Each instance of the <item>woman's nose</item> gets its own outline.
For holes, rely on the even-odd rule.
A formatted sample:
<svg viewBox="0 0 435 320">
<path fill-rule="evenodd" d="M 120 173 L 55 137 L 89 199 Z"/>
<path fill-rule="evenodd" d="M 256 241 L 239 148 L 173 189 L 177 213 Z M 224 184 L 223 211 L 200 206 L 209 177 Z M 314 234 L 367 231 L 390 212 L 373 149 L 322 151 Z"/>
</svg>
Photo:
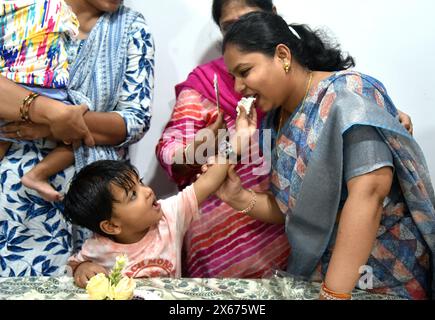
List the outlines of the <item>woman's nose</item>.
<svg viewBox="0 0 435 320">
<path fill-rule="evenodd" d="M 235 91 L 243 95 L 243 91 L 246 90 L 246 86 L 240 78 L 236 77 L 235 79 L 235 83 L 234 87 Z"/>
</svg>

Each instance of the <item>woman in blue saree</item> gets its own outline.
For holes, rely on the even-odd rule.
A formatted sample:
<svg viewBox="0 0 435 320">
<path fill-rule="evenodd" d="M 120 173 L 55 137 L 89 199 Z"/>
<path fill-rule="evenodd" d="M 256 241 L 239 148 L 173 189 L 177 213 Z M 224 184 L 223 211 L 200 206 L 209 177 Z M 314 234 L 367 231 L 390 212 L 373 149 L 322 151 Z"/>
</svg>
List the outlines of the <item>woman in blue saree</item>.
<svg viewBox="0 0 435 320">
<path fill-rule="evenodd" d="M 303 25 L 290 26 L 278 15 L 262 12 L 245 15 L 232 25 L 225 36 L 223 46 L 225 63 L 235 78 L 235 89 L 245 96 L 256 96 L 258 105 L 267 114 L 262 127 L 271 131 L 271 180 L 270 193 L 254 193 L 241 187 L 240 180 L 232 170 L 217 195 L 237 210 L 245 210 L 250 215 L 262 214 L 262 220 L 271 223 L 285 223 L 291 250 L 288 266 L 289 275 L 323 282 L 320 299 L 349 299 L 355 287 L 380 293 L 393 294 L 410 299 L 427 299 L 434 295 L 433 273 L 435 241 L 435 198 L 424 157 L 417 143 L 398 121 L 398 113 L 384 86 L 374 78 L 349 69 L 354 65 L 353 59 L 321 39 L 319 35 Z M 237 121 L 245 121 L 249 117 L 243 111 Z M 268 146 L 264 145 L 263 152 L 268 152 Z"/>
<path fill-rule="evenodd" d="M 26 140 L 27 143 L 14 142 L 0 163 L 0 277 L 25 276 L 52 276 L 64 273 L 67 260 L 87 236 L 87 232 L 71 225 L 62 216 L 62 203 L 44 201 L 38 194 L 22 185 L 19 179 L 56 146 L 56 140 L 78 143 L 82 140 L 86 143 L 75 148 L 75 168 L 71 167 L 53 177 L 50 182 L 57 191 L 64 193 L 73 174 L 84 166 L 97 160 L 108 159 L 125 159 L 128 155 L 128 146 L 140 140 L 149 129 L 151 116 L 151 105 L 154 77 L 154 43 L 148 27 L 142 15 L 124 6 L 121 1 L 103 0 L 66 0 L 80 21 L 79 37 L 73 40 L 69 48 L 70 81 L 68 87 L 68 97 L 74 104 L 83 106 L 69 106 L 43 96 L 36 98 L 29 112 L 31 123 L 21 122 L 19 112 L 22 101 L 30 92 L 0 76 L 0 118 L 16 122 L 1 128 L 2 133 L 15 140 Z"/>
</svg>

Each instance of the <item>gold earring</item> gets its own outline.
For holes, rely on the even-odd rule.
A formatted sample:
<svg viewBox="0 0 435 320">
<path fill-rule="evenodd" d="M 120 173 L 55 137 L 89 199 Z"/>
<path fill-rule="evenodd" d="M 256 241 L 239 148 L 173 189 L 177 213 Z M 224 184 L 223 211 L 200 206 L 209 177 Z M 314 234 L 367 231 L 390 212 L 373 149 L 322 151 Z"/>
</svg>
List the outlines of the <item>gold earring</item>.
<svg viewBox="0 0 435 320">
<path fill-rule="evenodd" d="M 284 65 L 284 69 L 286 74 L 290 71 L 290 63 L 288 62 L 287 61 Z"/>
</svg>

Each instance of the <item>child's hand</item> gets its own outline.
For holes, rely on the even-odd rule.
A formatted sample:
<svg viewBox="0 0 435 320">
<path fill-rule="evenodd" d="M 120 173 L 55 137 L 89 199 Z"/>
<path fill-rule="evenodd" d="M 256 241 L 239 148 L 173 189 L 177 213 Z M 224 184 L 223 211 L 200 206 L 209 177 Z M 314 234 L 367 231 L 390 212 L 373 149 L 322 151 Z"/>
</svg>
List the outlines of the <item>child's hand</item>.
<svg viewBox="0 0 435 320">
<path fill-rule="evenodd" d="M 228 170 L 226 179 L 216 192 L 215 195 L 224 202 L 230 204 L 234 200 L 234 196 L 238 195 L 242 189 L 242 186 L 240 178 L 235 171 L 235 165 L 231 165 Z M 201 166 L 202 175 L 209 169 L 210 164 Z M 198 173 L 197 178 L 201 177 Z"/>
<path fill-rule="evenodd" d="M 99 273 L 108 274 L 107 270 L 101 266 L 95 263 L 91 262 L 84 262 L 80 264 L 79 264 L 75 270 L 74 273 L 74 280 L 76 285 L 81 288 L 85 288 L 89 279 Z"/>
</svg>

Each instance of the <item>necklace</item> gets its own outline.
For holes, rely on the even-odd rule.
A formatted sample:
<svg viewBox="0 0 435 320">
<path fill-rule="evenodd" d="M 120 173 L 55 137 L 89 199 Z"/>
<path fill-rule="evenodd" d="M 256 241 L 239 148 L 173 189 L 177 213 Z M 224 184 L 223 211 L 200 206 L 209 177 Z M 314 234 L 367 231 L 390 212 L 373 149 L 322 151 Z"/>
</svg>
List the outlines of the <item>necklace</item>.
<svg viewBox="0 0 435 320">
<path fill-rule="evenodd" d="M 301 108 L 303 108 L 306 99 L 310 90 L 313 77 L 313 73 L 314 72 L 310 71 L 309 79 L 307 85 L 304 97 L 301 104 Z M 280 119 L 278 128 L 277 135 L 278 136 L 280 135 L 280 131 L 282 127 L 284 116 L 284 109 L 285 108 L 281 107 L 280 115 Z"/>
</svg>

